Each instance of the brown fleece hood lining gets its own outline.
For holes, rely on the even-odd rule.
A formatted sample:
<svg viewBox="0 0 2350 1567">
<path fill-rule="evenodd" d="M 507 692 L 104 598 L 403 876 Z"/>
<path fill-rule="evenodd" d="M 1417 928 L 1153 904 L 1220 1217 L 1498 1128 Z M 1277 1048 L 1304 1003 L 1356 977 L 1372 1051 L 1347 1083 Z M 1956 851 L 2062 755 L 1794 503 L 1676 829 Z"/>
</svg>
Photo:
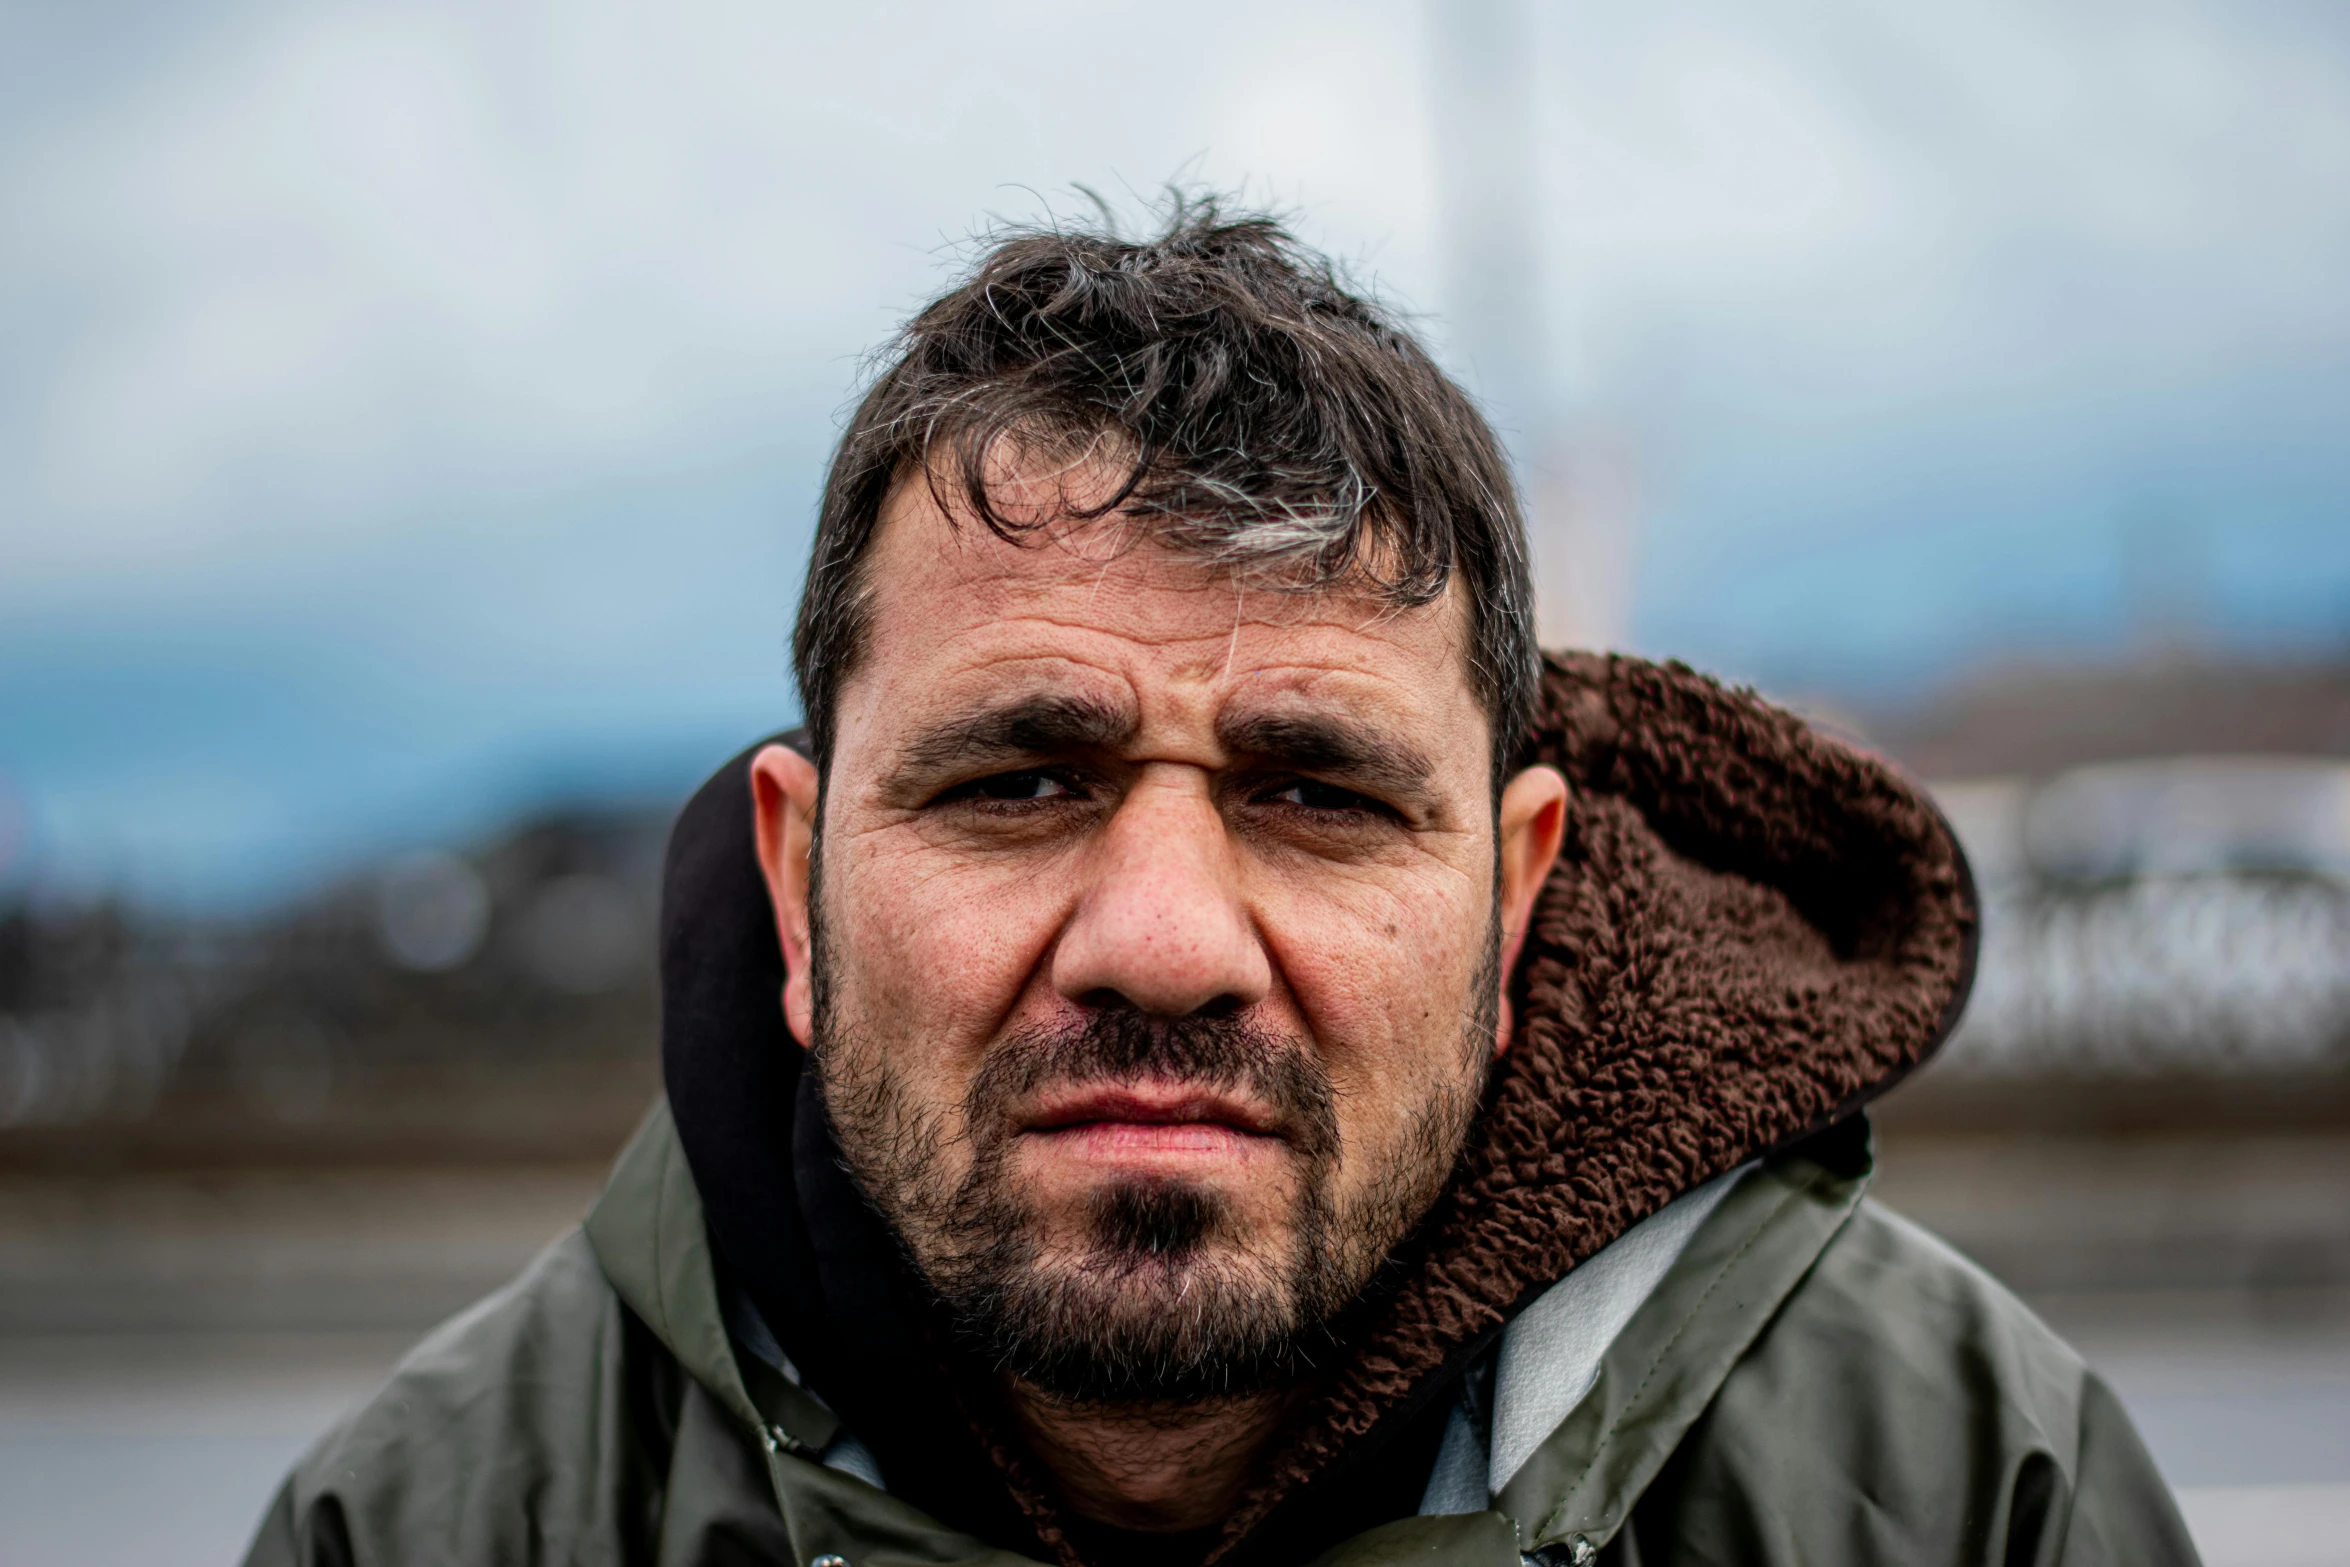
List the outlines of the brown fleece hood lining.
<svg viewBox="0 0 2350 1567">
<path fill-rule="evenodd" d="M 1223 1535 L 1227 1550 L 1463 1348 L 1496 1329 L 1524 1302 L 1687 1189 L 1851 1113 L 1920 1064 L 1953 1025 L 1972 974 L 1978 908 L 1956 839 L 1922 791 L 1882 761 L 1813 731 L 1793 715 L 1678 666 L 1605 655 L 1550 657 L 1524 763 L 1557 766 L 1573 790 L 1561 859 L 1539 896 L 1514 987 L 1517 1025 L 1461 1172 L 1425 1228 L 1424 1250 L 1352 1360 L 1295 1423 Z"/>
</svg>

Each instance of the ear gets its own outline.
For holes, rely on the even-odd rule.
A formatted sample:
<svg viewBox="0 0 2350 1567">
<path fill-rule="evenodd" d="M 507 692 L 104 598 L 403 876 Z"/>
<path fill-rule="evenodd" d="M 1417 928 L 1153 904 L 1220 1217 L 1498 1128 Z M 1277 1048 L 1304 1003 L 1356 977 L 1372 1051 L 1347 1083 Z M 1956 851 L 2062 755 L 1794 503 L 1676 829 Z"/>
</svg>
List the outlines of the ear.
<svg viewBox="0 0 2350 1567">
<path fill-rule="evenodd" d="M 1539 765 L 1518 773 L 1504 789 L 1498 813 L 1499 909 L 1502 926 L 1499 1003 L 1495 1055 L 1505 1052 L 1515 1026 L 1508 990 L 1521 953 L 1534 902 L 1560 851 L 1570 798 L 1569 785 L 1555 768 Z"/>
<path fill-rule="evenodd" d="M 757 854 L 770 897 L 787 974 L 783 997 L 787 1026 L 804 1049 L 812 1043 L 813 1009 L 809 866 L 818 807 L 818 773 L 812 761 L 786 745 L 772 744 L 760 749 L 751 762 Z"/>
</svg>

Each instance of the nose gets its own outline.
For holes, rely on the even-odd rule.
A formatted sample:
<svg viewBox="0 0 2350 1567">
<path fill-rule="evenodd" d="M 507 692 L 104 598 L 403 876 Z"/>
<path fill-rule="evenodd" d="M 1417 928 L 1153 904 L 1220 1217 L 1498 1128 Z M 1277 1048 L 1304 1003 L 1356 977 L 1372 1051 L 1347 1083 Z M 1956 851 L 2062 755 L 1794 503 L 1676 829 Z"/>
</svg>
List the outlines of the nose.
<svg viewBox="0 0 2350 1567">
<path fill-rule="evenodd" d="M 1239 867 L 1225 824 L 1200 770 L 1170 765 L 1146 769 L 1091 848 L 1088 880 L 1054 953 L 1052 979 L 1057 992 L 1071 1001 L 1096 1002 L 1112 995 L 1147 1013 L 1168 1016 L 1255 1004 L 1271 989 L 1271 966 L 1241 894 Z"/>
</svg>

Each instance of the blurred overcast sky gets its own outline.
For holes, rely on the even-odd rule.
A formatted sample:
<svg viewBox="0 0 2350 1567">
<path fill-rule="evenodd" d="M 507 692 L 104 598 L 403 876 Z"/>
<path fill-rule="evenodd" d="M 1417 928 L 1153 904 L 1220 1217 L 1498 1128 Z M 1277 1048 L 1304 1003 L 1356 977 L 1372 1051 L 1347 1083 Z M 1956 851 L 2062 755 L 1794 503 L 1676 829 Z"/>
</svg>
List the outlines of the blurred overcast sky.
<svg viewBox="0 0 2350 1567">
<path fill-rule="evenodd" d="M 168 903 L 266 900 L 362 853 L 477 831 L 530 799 L 669 791 L 793 712 L 784 648 L 822 462 L 866 351 L 938 282 L 977 225 L 1082 210 L 1077 181 L 1124 201 L 1177 175 L 1277 204 L 1428 330 L 1472 385 L 1481 367 L 1446 334 L 1445 197 L 1429 59 L 1433 10 L 1395 0 L 806 6 L 786 3 L 0 4 L 0 876 L 119 887 Z M 2327 0 L 1623 3 L 1536 5 L 1524 53 L 1539 316 L 1525 330 L 1550 414 L 1618 468 L 1634 522 L 1627 642 L 1777 688 L 1891 699 L 1992 656 L 2118 656 L 2149 605 L 2224 649 L 2337 654 L 2350 623 L 2350 11 Z"/>
</svg>

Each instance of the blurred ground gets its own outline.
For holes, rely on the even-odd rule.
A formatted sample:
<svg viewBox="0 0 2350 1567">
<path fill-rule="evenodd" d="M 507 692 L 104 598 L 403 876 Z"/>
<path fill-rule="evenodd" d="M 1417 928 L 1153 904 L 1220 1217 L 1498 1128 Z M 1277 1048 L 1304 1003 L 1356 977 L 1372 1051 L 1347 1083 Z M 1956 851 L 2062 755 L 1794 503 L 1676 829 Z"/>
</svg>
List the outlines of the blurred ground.
<svg viewBox="0 0 2350 1567">
<path fill-rule="evenodd" d="M 1897 1119 L 1885 1140 L 1877 1196 L 1930 1227 L 2013 1286 L 2114 1385 L 2174 1488 L 2211 1566 L 2350 1563 L 2350 1273 L 2350 1136 L 2261 1137 L 2175 1135 L 2092 1139 L 1902 1134 Z"/>
<path fill-rule="evenodd" d="M 600 1164 L 6 1175 L 0 1183 L 0 1564 L 167 1567 L 235 1561 L 284 1469 L 341 1411 L 360 1399 L 425 1328 L 498 1285 L 583 1214 L 603 1179 Z"/>
<path fill-rule="evenodd" d="M 601 1183 L 600 1163 L 211 1171 L 15 1172 L 0 1179 L 0 1519 L 0 1562 L 172 1565 L 233 1560 L 286 1464 L 342 1410 L 363 1396 L 421 1329 L 498 1284 L 582 1213 Z M 1884 1135 L 1878 1194 L 2007 1278 L 2114 1382 L 2181 1497 L 2212 1563 L 2312 1564 L 2350 1561 L 2350 1132 L 2255 1138 L 2227 1132 L 2055 1138 L 1941 1131 L 1896 1113 Z"/>
</svg>

